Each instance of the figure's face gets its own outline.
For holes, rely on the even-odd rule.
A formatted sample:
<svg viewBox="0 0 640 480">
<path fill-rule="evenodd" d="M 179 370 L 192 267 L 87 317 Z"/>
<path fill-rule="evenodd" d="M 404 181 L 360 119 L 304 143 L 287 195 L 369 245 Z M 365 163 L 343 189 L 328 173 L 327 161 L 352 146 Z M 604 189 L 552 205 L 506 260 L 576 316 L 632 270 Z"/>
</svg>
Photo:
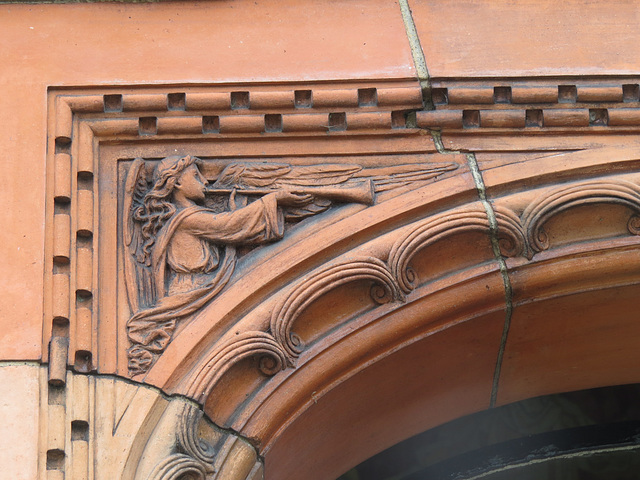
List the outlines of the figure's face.
<svg viewBox="0 0 640 480">
<path fill-rule="evenodd" d="M 201 173 L 196 165 L 192 164 L 183 171 L 176 185 L 176 190 L 180 191 L 184 197 L 195 202 L 203 201 L 205 197 L 205 188 L 208 183 L 206 179 Z"/>
</svg>

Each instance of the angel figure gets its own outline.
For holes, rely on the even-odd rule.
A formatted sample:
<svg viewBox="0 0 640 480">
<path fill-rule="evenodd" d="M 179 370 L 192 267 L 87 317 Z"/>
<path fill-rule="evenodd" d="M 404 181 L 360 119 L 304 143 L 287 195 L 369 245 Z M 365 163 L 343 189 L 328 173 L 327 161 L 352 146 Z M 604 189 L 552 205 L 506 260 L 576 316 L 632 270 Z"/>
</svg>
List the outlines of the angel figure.
<svg viewBox="0 0 640 480">
<path fill-rule="evenodd" d="M 125 190 L 123 216 L 125 280 L 132 315 L 127 324 L 127 334 L 132 345 L 128 350 L 130 374 L 135 375 L 146 372 L 171 340 L 178 320 L 198 310 L 217 295 L 228 283 L 236 263 L 236 247 L 265 244 L 283 238 L 285 222 L 297 221 L 325 211 L 334 203 L 350 203 L 373 204 L 377 193 L 401 187 L 415 186 L 441 173 L 459 167 L 456 163 L 397 165 L 390 167 L 364 169 L 358 165 L 331 164 L 296 166 L 280 163 L 232 163 L 226 166 L 210 188 L 192 156 L 171 156 L 159 162 L 149 182 L 146 162 L 136 159 L 128 172 Z M 210 196 L 220 199 L 226 208 L 211 208 Z"/>
<path fill-rule="evenodd" d="M 154 360 L 154 354 L 162 352 L 170 340 L 178 318 L 194 312 L 216 295 L 226 284 L 233 271 L 236 261 L 235 246 L 241 244 L 262 244 L 282 238 L 284 231 L 284 218 L 281 206 L 302 207 L 312 201 L 312 195 L 296 193 L 283 189 L 274 191 L 243 207 L 227 212 L 216 212 L 203 206 L 207 181 L 198 168 L 192 156 L 164 158 L 155 169 L 152 187 L 146 193 L 146 177 L 141 174 L 145 163 L 141 160 L 135 161 L 128 176 L 127 189 L 129 201 L 125 208 L 130 214 L 125 236 L 125 241 L 131 255 L 126 255 L 125 272 L 130 304 L 134 313 L 127 324 L 129 338 L 133 345 L 129 350 L 130 370 L 134 375 L 145 371 Z"/>
</svg>

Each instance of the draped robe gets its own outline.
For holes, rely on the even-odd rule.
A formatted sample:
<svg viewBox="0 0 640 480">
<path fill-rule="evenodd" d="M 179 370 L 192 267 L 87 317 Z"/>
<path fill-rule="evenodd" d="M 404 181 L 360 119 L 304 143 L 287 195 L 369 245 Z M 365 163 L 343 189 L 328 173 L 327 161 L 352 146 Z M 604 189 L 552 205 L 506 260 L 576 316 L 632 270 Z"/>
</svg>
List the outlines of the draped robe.
<svg viewBox="0 0 640 480">
<path fill-rule="evenodd" d="M 175 328 L 176 319 L 195 312 L 215 296 L 225 286 L 234 270 L 236 260 L 235 245 L 259 244 L 281 239 L 284 232 L 284 220 L 282 212 L 278 207 L 275 194 L 269 194 L 246 206 L 229 212 L 216 213 L 212 210 L 194 205 L 178 211 L 158 232 L 151 257 L 151 276 L 154 304 L 140 308 L 127 322 L 128 335 L 134 345 L 131 350 L 142 355 L 144 350 L 161 353 L 169 342 Z"/>
</svg>

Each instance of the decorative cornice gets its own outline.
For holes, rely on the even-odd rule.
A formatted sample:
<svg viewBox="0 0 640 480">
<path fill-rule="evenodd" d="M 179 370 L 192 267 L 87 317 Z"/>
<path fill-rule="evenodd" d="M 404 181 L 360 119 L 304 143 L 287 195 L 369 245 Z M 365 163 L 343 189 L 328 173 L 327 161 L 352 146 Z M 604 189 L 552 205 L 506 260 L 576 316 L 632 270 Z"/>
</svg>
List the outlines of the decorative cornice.
<svg viewBox="0 0 640 480">
<path fill-rule="evenodd" d="M 435 110 L 417 112 L 416 126 L 441 130 L 463 130 L 476 133 L 504 130 L 523 129 L 529 132 L 540 132 L 564 129 L 591 130 L 606 127 L 623 130 L 640 126 L 640 80 L 627 78 L 594 80 L 582 79 L 578 82 L 571 78 L 556 81 L 504 79 L 500 80 L 454 81 L 445 80 L 434 82 L 432 97 Z"/>
</svg>

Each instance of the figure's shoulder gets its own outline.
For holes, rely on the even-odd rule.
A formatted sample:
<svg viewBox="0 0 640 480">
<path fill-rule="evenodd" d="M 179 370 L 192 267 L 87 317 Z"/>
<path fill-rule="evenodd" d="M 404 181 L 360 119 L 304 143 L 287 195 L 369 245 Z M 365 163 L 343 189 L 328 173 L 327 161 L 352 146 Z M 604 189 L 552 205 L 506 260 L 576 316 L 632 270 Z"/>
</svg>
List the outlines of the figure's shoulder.
<svg viewBox="0 0 640 480">
<path fill-rule="evenodd" d="M 180 210 L 173 216 L 172 220 L 179 222 L 190 221 L 194 219 L 199 217 L 216 215 L 217 213 L 213 210 L 199 205 L 195 205 Z"/>
<path fill-rule="evenodd" d="M 194 205 L 177 211 L 169 218 L 162 228 L 159 235 L 172 235 L 177 228 L 190 224 L 195 221 L 202 215 L 211 215 L 216 213 L 212 210 L 201 206 Z"/>
</svg>

